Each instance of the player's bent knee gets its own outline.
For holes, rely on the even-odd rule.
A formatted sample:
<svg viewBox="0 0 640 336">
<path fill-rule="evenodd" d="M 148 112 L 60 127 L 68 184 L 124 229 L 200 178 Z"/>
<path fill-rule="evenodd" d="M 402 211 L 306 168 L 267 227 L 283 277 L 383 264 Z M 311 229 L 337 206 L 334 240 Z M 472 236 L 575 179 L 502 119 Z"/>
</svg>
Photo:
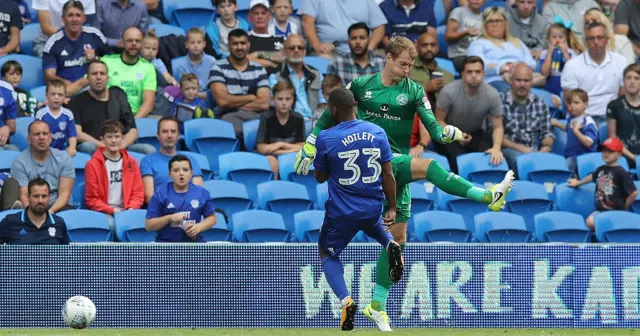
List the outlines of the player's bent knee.
<svg viewBox="0 0 640 336">
<path fill-rule="evenodd" d="M 411 170 L 412 178 L 415 180 L 425 179 L 427 171 L 431 163 L 432 159 L 424 158 L 413 158 L 411 162 Z"/>
</svg>

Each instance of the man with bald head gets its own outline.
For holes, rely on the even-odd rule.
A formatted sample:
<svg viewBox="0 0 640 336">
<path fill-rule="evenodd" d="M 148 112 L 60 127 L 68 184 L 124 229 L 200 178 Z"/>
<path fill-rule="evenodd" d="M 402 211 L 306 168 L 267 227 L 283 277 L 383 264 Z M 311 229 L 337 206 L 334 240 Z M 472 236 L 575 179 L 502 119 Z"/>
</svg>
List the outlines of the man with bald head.
<svg viewBox="0 0 640 336">
<path fill-rule="evenodd" d="M 512 170 L 516 170 L 516 158 L 523 154 L 533 152 L 551 152 L 554 142 L 554 138 L 551 127 L 551 119 L 548 107 L 543 100 L 531 92 L 533 73 L 530 67 L 523 63 L 518 63 L 513 67 L 512 74 L 511 87 L 501 94 L 502 106 L 502 113 L 504 124 L 504 136 L 502 144 L 502 152 Z"/>
<path fill-rule="evenodd" d="M 299 35 L 291 34 L 284 43 L 284 50 L 285 60 L 275 73 L 271 74 L 269 78 L 270 87 L 273 88 L 277 82 L 289 82 L 294 86 L 296 95 L 296 101 L 294 106 L 294 110 L 304 116 L 307 120 L 312 118 L 314 112 L 318 110 L 324 109 L 326 102 L 322 92 L 322 86 L 323 76 L 318 70 L 304 63 L 304 58 L 306 55 L 305 40 Z"/>
<path fill-rule="evenodd" d="M 123 50 L 122 54 L 114 54 L 103 57 L 101 60 L 107 65 L 109 78 L 108 87 L 116 86 L 125 91 L 132 112 L 136 118 L 141 118 L 146 117 L 153 111 L 154 105 L 155 92 L 157 89 L 157 80 L 155 68 L 150 62 L 140 56 L 141 45 L 143 37 L 142 32 L 136 27 L 129 27 L 123 32 L 122 39 Z"/>
</svg>

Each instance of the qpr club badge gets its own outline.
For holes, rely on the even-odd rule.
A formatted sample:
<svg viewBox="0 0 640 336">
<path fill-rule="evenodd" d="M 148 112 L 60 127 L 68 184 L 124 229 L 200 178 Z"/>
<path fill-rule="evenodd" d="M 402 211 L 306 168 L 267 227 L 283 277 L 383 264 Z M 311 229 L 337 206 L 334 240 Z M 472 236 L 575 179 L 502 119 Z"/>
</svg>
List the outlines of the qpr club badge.
<svg viewBox="0 0 640 336">
<path fill-rule="evenodd" d="M 396 99 L 396 103 L 401 106 L 403 106 L 407 104 L 408 102 L 408 97 L 404 94 L 399 94 Z"/>
</svg>

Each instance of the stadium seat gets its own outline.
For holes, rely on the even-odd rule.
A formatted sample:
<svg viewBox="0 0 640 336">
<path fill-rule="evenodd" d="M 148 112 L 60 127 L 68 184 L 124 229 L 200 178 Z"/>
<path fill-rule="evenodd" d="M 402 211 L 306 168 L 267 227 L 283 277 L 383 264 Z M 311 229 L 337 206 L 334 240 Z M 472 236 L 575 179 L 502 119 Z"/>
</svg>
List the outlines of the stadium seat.
<svg viewBox="0 0 640 336">
<path fill-rule="evenodd" d="M 44 103 L 46 100 L 46 86 L 40 86 L 30 90 L 30 95 L 38 102 Z"/>
<path fill-rule="evenodd" d="M 509 169 L 505 159 L 502 163 L 496 166 L 492 165 L 489 160 L 490 158 L 489 154 L 479 153 L 469 153 L 467 154 L 461 155 L 456 158 L 458 166 L 459 175 L 463 178 L 475 183 L 483 185 L 487 183 L 498 183 L 502 181 L 506 173 Z"/>
<path fill-rule="evenodd" d="M 552 98 L 552 94 L 548 91 L 543 89 L 537 88 L 531 88 L 531 92 L 540 98 L 550 110 L 555 108 L 553 102 Z"/>
<path fill-rule="evenodd" d="M 238 11 L 243 10 L 249 10 L 250 0 L 237 0 L 237 9 Z"/>
<path fill-rule="evenodd" d="M 576 243 L 586 243 L 590 242 L 590 231 L 587 227 L 584 220 L 580 215 L 573 213 L 561 211 L 553 211 L 538 214 L 534 216 L 536 240 L 539 242 L 553 242 Z"/>
<path fill-rule="evenodd" d="M 462 215 L 468 231 L 475 233 L 475 228 L 474 219 L 475 215 L 489 211 L 489 208 L 484 204 L 464 198 L 448 194 L 438 189 L 436 190 L 439 210 L 448 211 Z"/>
<path fill-rule="evenodd" d="M 194 27 L 204 28 L 212 19 L 214 15 L 214 9 L 212 3 L 209 1 L 193 1 L 171 0 L 163 0 L 162 4 L 165 9 L 168 5 L 172 10 L 172 14 L 164 17 L 169 19 L 171 24 L 182 27 L 183 29 L 187 30 Z"/>
<path fill-rule="evenodd" d="M 330 65 L 331 61 L 331 60 L 323 57 L 313 56 L 305 56 L 304 59 L 304 63 L 313 67 L 317 69 L 322 75 L 326 75 L 327 74 L 328 66 Z"/>
<path fill-rule="evenodd" d="M 158 119 L 154 118 L 136 118 L 135 121 L 138 134 L 138 138 L 136 142 L 141 143 L 153 145 L 156 149 L 156 151 L 159 151 L 160 147 L 159 141 L 157 137 L 158 131 Z"/>
<path fill-rule="evenodd" d="M 515 214 L 504 212 L 487 212 L 475 216 L 476 232 L 476 237 L 479 242 L 500 243 L 525 243 L 531 241 L 531 232 L 528 231 L 524 220 L 521 216 Z"/>
<path fill-rule="evenodd" d="M 443 0 L 435 0 L 434 5 L 433 3 L 433 8 L 436 20 L 436 26 L 445 25 L 446 25 L 446 22 L 445 22 L 447 15 Z"/>
<path fill-rule="evenodd" d="M 34 117 L 29 116 L 27 117 L 20 117 L 16 118 L 16 130 L 14 134 L 10 138 L 10 143 L 18 146 L 21 151 L 27 149 L 29 146 L 27 139 L 28 133 L 28 128 L 31 123 L 35 120 Z"/>
<path fill-rule="evenodd" d="M 594 216 L 595 224 L 595 233 L 599 242 L 604 243 L 640 243 L 640 215 L 625 211 L 607 211 L 599 213 Z"/>
<path fill-rule="evenodd" d="M 563 131 L 559 128 L 553 127 L 553 132 L 555 139 L 552 151 L 554 153 L 560 155 L 564 157 L 567 139 L 567 135 L 565 131 Z M 566 120 L 558 120 L 558 122 L 565 124 L 566 124 Z"/>
<path fill-rule="evenodd" d="M 302 185 L 288 181 L 269 181 L 257 185 L 258 204 L 260 209 L 268 210 L 282 215 L 286 228 L 291 232 L 295 232 L 294 214 L 302 211 L 311 210 L 313 207 L 313 203 L 310 199 L 306 188 Z"/>
<path fill-rule="evenodd" d="M 640 214 L 640 181 L 634 181 L 634 184 L 639 192 L 637 196 L 636 195 L 636 199 L 634 202 L 631 207 L 631 210 L 636 213 Z"/>
<path fill-rule="evenodd" d="M 499 92 L 504 92 L 510 88 L 510 85 L 504 81 L 500 80 L 496 81 L 494 81 L 490 83 L 489 84 L 493 87 Z"/>
<path fill-rule="evenodd" d="M 605 165 L 601 152 L 594 152 L 590 153 L 587 153 L 577 156 L 577 163 L 578 173 L 579 179 L 582 179 L 588 175 L 593 173 L 598 167 Z M 625 157 L 621 156 L 618 161 L 618 164 L 627 171 L 629 171 L 629 166 L 627 161 Z"/>
<path fill-rule="evenodd" d="M 245 149 L 251 152 L 256 152 L 256 141 L 260 120 L 251 120 L 243 123 L 243 134 Z"/>
<path fill-rule="evenodd" d="M 116 234 L 121 242 L 143 243 L 154 242 L 156 238 L 156 232 L 150 232 L 145 229 L 146 210 L 126 210 L 115 215 Z"/>
<path fill-rule="evenodd" d="M 328 194 L 328 186 L 327 182 L 325 182 L 321 184 L 317 184 L 316 189 L 316 196 L 317 194 L 316 203 L 318 209 L 325 210 L 325 203 L 328 199 L 329 195 Z"/>
<path fill-rule="evenodd" d="M 599 144 L 602 144 L 608 137 L 608 126 L 607 122 L 603 122 L 599 124 L 598 131 L 598 136 Z"/>
<path fill-rule="evenodd" d="M 433 159 L 437 161 L 444 169 L 449 171 L 451 170 L 448 159 L 444 156 L 434 152 L 430 151 L 426 151 L 422 154 L 421 158 L 428 159 Z"/>
<path fill-rule="evenodd" d="M 249 197 L 254 203 L 258 204 L 257 199 L 257 185 L 263 182 L 273 180 L 273 173 L 266 157 L 260 154 L 244 152 L 235 152 L 219 155 L 220 178 L 243 183 L 247 189 Z"/>
<path fill-rule="evenodd" d="M 0 172 L 5 173 L 10 173 L 10 170 L 13 162 L 21 153 L 21 152 L 10 150 L 0 150 Z"/>
<path fill-rule="evenodd" d="M 366 235 L 363 231 L 359 231 L 356 235 L 353 240 L 353 242 L 358 243 L 376 243 L 378 242 L 374 239 Z"/>
<path fill-rule="evenodd" d="M 230 219 L 226 226 L 231 230 L 233 230 L 232 218 L 233 214 L 243 211 L 251 209 L 253 205 L 252 201 L 249 199 L 246 187 L 242 183 L 225 180 L 212 180 L 204 182 L 204 188 L 208 190 L 216 208 L 222 209 Z"/>
<path fill-rule="evenodd" d="M 233 215 L 233 237 L 235 241 L 240 242 L 256 243 L 261 242 L 289 242 L 292 238 L 292 233 L 286 229 L 282 215 L 273 212 L 262 210 L 248 210 L 237 213 Z"/>
<path fill-rule="evenodd" d="M 439 25 L 437 28 L 437 37 L 439 49 L 439 51 L 437 55 L 439 57 L 444 58 L 448 57 L 448 43 L 445 38 L 446 26 L 447 25 Z"/>
<path fill-rule="evenodd" d="M 185 143 L 189 150 L 205 155 L 209 161 L 210 167 L 214 172 L 219 172 L 218 157 L 222 154 L 237 151 L 239 147 L 239 144 L 232 124 L 222 120 L 201 118 L 197 119 L 189 120 L 184 123 Z"/>
<path fill-rule="evenodd" d="M 23 27 L 20 31 L 20 43 L 19 41 L 20 50 L 23 54 L 33 56 L 33 41 L 40 33 L 40 25 L 37 23 L 31 23 L 23 26 Z"/>
<path fill-rule="evenodd" d="M 160 37 L 171 35 L 182 36 L 186 36 L 185 30 L 183 28 L 172 25 L 164 24 L 150 24 L 148 29 L 155 29 L 156 34 L 159 38 Z"/>
<path fill-rule="evenodd" d="M 428 193 L 424 184 L 425 183 L 415 182 L 410 183 L 411 197 L 411 207 L 412 211 L 416 213 L 421 212 L 433 210 L 435 207 L 435 192 Z"/>
<path fill-rule="evenodd" d="M 321 227 L 324 221 L 325 212 L 320 210 L 311 210 L 307 211 L 299 212 L 294 215 L 295 228 L 295 232 L 296 238 L 298 242 L 304 242 L 317 243 L 319 236 Z"/>
<path fill-rule="evenodd" d="M 9 210 L 0 211 L 0 221 L 1 221 L 8 215 L 17 213 L 23 211 L 23 209 L 7 209 Z"/>
<path fill-rule="evenodd" d="M 200 167 L 202 175 L 203 181 L 207 181 L 213 179 L 214 173 L 211 168 L 209 161 L 206 156 L 198 153 L 185 151 L 179 151 L 178 153 L 186 156 L 192 161 L 197 161 Z"/>
<path fill-rule="evenodd" d="M 70 204 L 77 209 L 86 209 L 86 183 L 87 182 L 83 181 L 82 182 L 74 183 L 74 188 L 76 188 L 76 195 L 72 194 L 70 198 L 69 203 Z"/>
<path fill-rule="evenodd" d="M 417 240 L 421 242 L 456 242 L 461 243 L 466 242 L 470 242 L 473 234 L 467 228 L 461 215 L 445 211 L 429 211 L 416 214 L 413 219 L 414 223 L 414 230 Z"/>
<path fill-rule="evenodd" d="M 85 167 L 87 163 L 91 158 L 89 154 L 78 152 L 72 159 L 75 171 L 76 176 L 73 187 L 72 192 L 72 196 L 74 200 L 84 199 L 84 194 L 81 189 L 80 185 L 85 183 Z"/>
<path fill-rule="evenodd" d="M 146 155 L 141 153 L 130 151 L 128 151 L 129 156 L 133 158 L 138 162 L 139 167 L 143 159 Z"/>
<path fill-rule="evenodd" d="M 104 242 L 113 241 L 113 233 L 110 228 L 108 222 L 107 215 L 102 213 L 88 210 L 68 210 L 57 213 L 57 215 L 63 218 L 66 224 L 69 235 L 70 241 L 76 243 Z"/>
<path fill-rule="evenodd" d="M 544 153 L 539 152 L 535 153 L 530 153 L 522 155 L 517 158 L 517 165 L 518 177 L 522 180 L 527 180 L 544 185 L 547 193 L 552 192 L 555 185 L 565 183 L 573 174 L 568 167 L 565 157 L 552 153 Z"/>
<path fill-rule="evenodd" d="M 305 186 L 309 194 L 310 199 L 315 203 L 317 199 L 316 188 L 318 184 L 317 180 L 315 178 L 313 170 L 314 170 L 313 165 L 311 165 L 308 175 L 303 175 L 295 173 L 294 168 L 295 161 L 297 153 L 289 153 L 278 156 L 278 160 L 280 179 L 285 180 L 291 181 Z"/>
<path fill-rule="evenodd" d="M 514 182 L 514 186 L 507 196 L 506 199 L 506 207 L 509 212 L 520 215 L 524 218 L 528 231 L 535 232 L 534 215 L 541 213 L 551 211 L 553 207 L 553 203 L 549 200 L 547 192 L 543 185 L 528 181 L 521 181 L 519 180 Z"/>
<path fill-rule="evenodd" d="M 585 219 L 596 210 L 594 205 L 595 183 L 589 183 L 578 188 L 573 188 L 569 187 L 565 184 L 557 185 L 555 191 L 556 195 L 555 202 L 558 210 L 576 213 L 581 215 Z"/>
<path fill-rule="evenodd" d="M 446 58 L 442 58 L 436 57 L 437 65 L 444 70 L 445 70 L 451 73 L 456 77 L 458 77 L 459 76 L 457 71 L 455 68 L 454 63 L 450 60 Z M 442 0 L 437 0 L 440 1 Z"/>
<path fill-rule="evenodd" d="M 216 224 L 212 228 L 201 233 L 204 240 L 208 242 L 232 242 L 232 235 L 231 231 L 228 227 L 224 216 L 220 213 L 216 213 Z"/>
<path fill-rule="evenodd" d="M 490 7 L 504 8 L 502 9 L 506 8 L 506 0 L 495 0 L 491 1 L 486 1 L 482 7 L 481 6 L 481 11 L 485 11 L 483 10 Z"/>
<path fill-rule="evenodd" d="M 23 69 L 23 75 L 20 87 L 28 91 L 37 87 L 44 86 L 45 84 L 42 59 L 38 57 L 18 54 L 10 54 L 0 58 L 0 67 L 6 62 L 10 60 L 14 60 L 19 62 Z"/>
</svg>

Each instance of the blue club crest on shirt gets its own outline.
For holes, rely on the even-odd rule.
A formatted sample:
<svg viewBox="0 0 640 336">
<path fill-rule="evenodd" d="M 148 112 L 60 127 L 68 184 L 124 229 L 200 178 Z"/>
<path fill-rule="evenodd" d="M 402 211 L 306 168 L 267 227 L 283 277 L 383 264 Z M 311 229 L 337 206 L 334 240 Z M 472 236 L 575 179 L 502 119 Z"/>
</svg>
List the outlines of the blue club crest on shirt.
<svg viewBox="0 0 640 336">
<path fill-rule="evenodd" d="M 66 127 L 67 124 L 66 121 L 60 121 L 59 123 L 59 127 L 61 131 L 64 131 Z"/>
<path fill-rule="evenodd" d="M 194 207 L 194 209 L 198 208 L 199 204 L 199 201 L 197 199 L 193 199 L 190 203 L 193 209 Z"/>
<path fill-rule="evenodd" d="M 48 230 L 50 236 L 53 237 L 54 237 L 56 233 L 56 229 L 54 227 L 50 227 Z"/>
</svg>

